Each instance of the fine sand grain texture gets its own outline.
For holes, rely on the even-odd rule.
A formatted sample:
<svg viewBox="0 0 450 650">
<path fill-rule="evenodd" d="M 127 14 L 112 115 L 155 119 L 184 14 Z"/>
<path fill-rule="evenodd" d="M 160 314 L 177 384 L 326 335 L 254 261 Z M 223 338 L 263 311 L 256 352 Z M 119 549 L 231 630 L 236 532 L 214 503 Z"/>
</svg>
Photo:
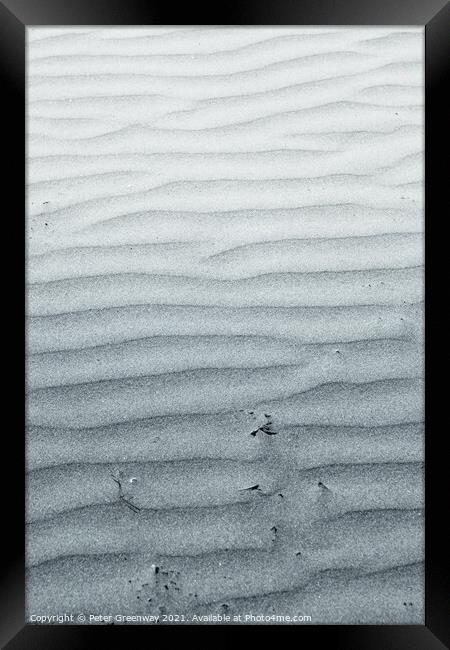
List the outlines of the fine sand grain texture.
<svg viewBox="0 0 450 650">
<path fill-rule="evenodd" d="M 320 624 L 423 624 L 423 139 L 423 28 L 167 28 L 30 28 L 28 32 L 27 407 L 27 615 L 93 615 L 184 616 L 180 623 L 217 622 L 226 615 L 240 623 L 273 622 Z"/>
</svg>

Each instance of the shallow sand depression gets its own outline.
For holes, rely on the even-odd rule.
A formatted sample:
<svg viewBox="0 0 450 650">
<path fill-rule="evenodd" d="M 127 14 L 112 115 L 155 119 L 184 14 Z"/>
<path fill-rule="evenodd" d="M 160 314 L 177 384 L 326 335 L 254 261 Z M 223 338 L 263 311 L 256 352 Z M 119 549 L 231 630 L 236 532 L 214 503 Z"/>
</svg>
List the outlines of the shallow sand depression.
<svg viewBox="0 0 450 650">
<path fill-rule="evenodd" d="M 43 28 L 28 28 L 27 130 L 28 134 L 27 237 L 27 619 L 43 614 L 86 614 L 86 622 L 143 623 L 153 622 L 214 623 L 227 616 L 241 623 L 358 624 L 423 624 L 423 184 L 423 28 L 261 27 Z"/>
</svg>

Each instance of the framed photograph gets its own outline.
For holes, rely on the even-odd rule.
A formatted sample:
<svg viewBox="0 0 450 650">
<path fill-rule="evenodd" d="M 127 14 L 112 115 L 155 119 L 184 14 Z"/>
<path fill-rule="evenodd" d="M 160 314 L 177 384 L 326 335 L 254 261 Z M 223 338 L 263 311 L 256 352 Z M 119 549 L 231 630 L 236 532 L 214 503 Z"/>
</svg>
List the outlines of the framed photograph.
<svg viewBox="0 0 450 650">
<path fill-rule="evenodd" d="M 449 538 L 445 534 L 446 457 L 429 390 L 425 389 L 434 321 L 424 329 L 433 259 L 425 258 L 425 228 L 445 211 L 444 178 L 448 164 L 445 88 L 449 80 L 450 9 L 446 3 L 334 1 L 238 3 L 206 9 L 166 7 L 162 2 L 5 1 L 0 4 L 0 42 L 7 169 L 5 242 L 15 242 L 14 291 L 5 313 L 25 313 L 24 328 L 13 325 L 7 340 L 18 348 L 7 389 L 14 423 L 5 433 L 4 521 L 6 533 L 1 596 L 2 648 L 87 648 L 114 634 L 146 634 L 157 627 L 297 626 L 302 640 L 328 642 L 341 649 L 439 650 L 449 645 L 448 585 L 443 578 Z"/>
</svg>

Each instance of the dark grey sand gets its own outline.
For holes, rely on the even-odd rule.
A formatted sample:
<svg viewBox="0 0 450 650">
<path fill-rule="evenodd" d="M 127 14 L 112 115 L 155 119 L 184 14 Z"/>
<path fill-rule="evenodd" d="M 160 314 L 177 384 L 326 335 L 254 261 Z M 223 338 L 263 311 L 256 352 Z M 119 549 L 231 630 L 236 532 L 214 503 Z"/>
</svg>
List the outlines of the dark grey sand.
<svg viewBox="0 0 450 650">
<path fill-rule="evenodd" d="M 114 618 L 102 622 L 146 623 L 145 618 L 125 621 L 115 616 L 180 616 L 179 623 L 221 622 L 276 622 L 364 624 L 423 624 L 423 352 L 422 329 L 423 271 L 423 29 L 414 28 L 136 28 L 104 29 L 85 27 L 28 30 L 27 487 L 27 616 L 60 615 Z"/>
</svg>

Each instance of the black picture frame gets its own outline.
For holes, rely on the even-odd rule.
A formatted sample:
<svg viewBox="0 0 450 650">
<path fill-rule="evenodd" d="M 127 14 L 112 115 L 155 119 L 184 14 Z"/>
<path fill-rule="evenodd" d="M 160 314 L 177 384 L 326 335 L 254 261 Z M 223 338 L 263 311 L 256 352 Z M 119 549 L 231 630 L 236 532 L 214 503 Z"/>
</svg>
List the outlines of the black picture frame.
<svg viewBox="0 0 450 650">
<path fill-rule="evenodd" d="M 438 319 L 430 316 L 432 279 L 435 273 L 436 256 L 430 253 L 430 224 L 440 217 L 445 201 L 447 147 L 446 142 L 448 105 L 445 101 L 445 90 L 450 79 L 450 4 L 440 0 L 240 0 L 195 7 L 190 4 L 178 7 L 160 0 L 7 0 L 0 3 L 0 60 L 3 119 L 3 156 L 6 162 L 7 183 L 3 187 L 5 239 L 9 248 L 15 243 L 13 266 L 8 265 L 3 287 L 11 294 L 4 299 L 8 307 L 3 314 L 9 328 L 6 340 L 15 357 L 6 370 L 5 409 L 12 416 L 10 425 L 4 425 L 3 438 L 2 496 L 3 546 L 0 594 L 1 646 L 13 650 L 24 648 L 66 649 L 92 647 L 114 634 L 117 640 L 144 634 L 149 642 L 155 629 L 144 626 L 121 626 L 112 630 L 110 626 L 36 626 L 25 624 L 24 603 L 24 390 L 24 302 L 24 206 L 25 170 L 25 27 L 39 25 L 406 25 L 425 25 L 425 116 L 426 174 L 425 211 L 427 223 L 426 251 L 427 257 L 426 296 L 427 319 L 426 336 L 426 495 L 425 626 L 296 626 L 299 643 L 331 643 L 333 647 L 348 650 L 374 649 L 437 650 L 450 646 L 449 592 L 444 570 L 450 541 L 442 516 L 448 496 L 445 445 L 446 431 L 438 429 L 436 412 L 441 398 L 437 391 L 428 389 L 433 340 L 438 337 Z M 13 313 L 14 320 L 4 315 Z M 8 282 L 13 274 L 15 282 Z"/>
</svg>

